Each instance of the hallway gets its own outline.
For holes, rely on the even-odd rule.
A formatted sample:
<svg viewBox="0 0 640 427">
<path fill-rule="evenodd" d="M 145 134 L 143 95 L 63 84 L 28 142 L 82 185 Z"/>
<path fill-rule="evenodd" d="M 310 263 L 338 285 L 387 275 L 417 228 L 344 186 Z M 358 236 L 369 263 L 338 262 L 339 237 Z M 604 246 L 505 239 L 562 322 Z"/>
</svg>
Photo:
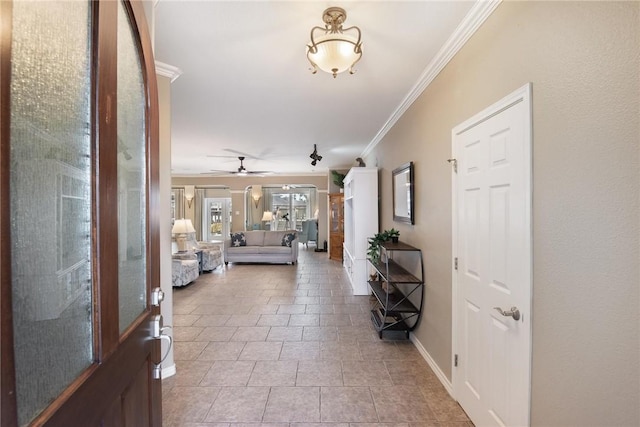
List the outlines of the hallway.
<svg viewBox="0 0 640 427">
<path fill-rule="evenodd" d="M 298 265 L 230 265 L 201 276 L 187 287 L 174 289 L 174 341 L 177 375 L 163 380 L 163 400 L 164 426 L 219 427 L 239 425 L 308 426 L 318 423 L 346 426 L 351 422 L 363 427 L 375 424 L 412 427 L 468 427 L 473 426 L 459 406 L 451 398 L 410 341 L 379 340 L 369 318 L 369 297 L 353 296 L 341 264 L 328 260 L 326 253 L 318 253 L 301 247 Z"/>
</svg>

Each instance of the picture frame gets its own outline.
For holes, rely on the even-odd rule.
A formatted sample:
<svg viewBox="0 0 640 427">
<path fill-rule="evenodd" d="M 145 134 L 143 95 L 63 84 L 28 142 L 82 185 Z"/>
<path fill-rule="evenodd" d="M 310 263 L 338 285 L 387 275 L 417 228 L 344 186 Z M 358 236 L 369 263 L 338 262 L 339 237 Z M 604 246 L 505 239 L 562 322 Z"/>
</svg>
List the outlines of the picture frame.
<svg viewBox="0 0 640 427">
<path fill-rule="evenodd" d="M 414 173 L 414 166 L 413 162 L 408 162 L 393 170 L 392 175 L 393 209 L 393 221 L 407 223 L 414 225 L 415 223 Z"/>
</svg>

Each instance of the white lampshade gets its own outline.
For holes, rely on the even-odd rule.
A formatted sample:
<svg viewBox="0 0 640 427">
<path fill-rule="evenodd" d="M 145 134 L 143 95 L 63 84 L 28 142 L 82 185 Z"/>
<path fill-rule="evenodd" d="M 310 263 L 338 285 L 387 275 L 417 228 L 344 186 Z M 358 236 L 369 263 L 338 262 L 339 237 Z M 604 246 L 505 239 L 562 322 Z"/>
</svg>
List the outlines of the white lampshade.
<svg viewBox="0 0 640 427">
<path fill-rule="evenodd" d="M 272 221 L 273 219 L 273 213 L 270 211 L 264 211 L 262 219 L 262 221 Z"/>
<path fill-rule="evenodd" d="M 193 233 L 196 231 L 195 230 L 190 219 L 179 219 L 175 221 L 175 222 L 172 229 L 172 234 L 182 234 Z"/>
</svg>

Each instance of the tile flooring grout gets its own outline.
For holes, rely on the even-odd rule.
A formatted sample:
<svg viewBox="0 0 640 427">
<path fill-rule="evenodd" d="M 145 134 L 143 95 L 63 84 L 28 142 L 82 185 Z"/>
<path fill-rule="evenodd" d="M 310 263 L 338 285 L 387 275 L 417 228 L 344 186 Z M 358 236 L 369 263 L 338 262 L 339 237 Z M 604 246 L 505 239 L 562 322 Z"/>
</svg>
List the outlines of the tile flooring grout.
<svg viewBox="0 0 640 427">
<path fill-rule="evenodd" d="M 174 290 L 174 335 L 176 375 L 163 380 L 163 425 L 188 427 L 285 426 L 313 427 L 322 425 L 367 427 L 375 425 L 413 427 L 467 427 L 472 425 L 462 410 L 450 397 L 411 342 L 380 340 L 370 322 L 368 312 L 369 296 L 352 296 L 348 280 L 340 264 L 327 259 L 326 254 L 301 249 L 298 265 L 231 265 L 201 276 L 187 287 Z"/>
</svg>

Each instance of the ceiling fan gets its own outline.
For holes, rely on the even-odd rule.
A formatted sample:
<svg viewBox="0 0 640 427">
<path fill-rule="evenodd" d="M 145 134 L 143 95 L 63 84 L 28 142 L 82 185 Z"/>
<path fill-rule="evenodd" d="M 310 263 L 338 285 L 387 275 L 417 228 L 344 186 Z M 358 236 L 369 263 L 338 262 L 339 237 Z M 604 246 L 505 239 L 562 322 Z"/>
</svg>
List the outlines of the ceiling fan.
<svg viewBox="0 0 640 427">
<path fill-rule="evenodd" d="M 237 169 L 232 171 L 218 170 L 213 170 L 210 172 L 219 173 L 230 174 L 234 174 L 239 176 L 256 175 L 268 175 L 274 173 L 271 171 L 249 171 L 244 167 L 243 162 L 245 160 L 245 156 L 239 156 L 237 157 L 240 161 L 240 165 Z"/>
</svg>

